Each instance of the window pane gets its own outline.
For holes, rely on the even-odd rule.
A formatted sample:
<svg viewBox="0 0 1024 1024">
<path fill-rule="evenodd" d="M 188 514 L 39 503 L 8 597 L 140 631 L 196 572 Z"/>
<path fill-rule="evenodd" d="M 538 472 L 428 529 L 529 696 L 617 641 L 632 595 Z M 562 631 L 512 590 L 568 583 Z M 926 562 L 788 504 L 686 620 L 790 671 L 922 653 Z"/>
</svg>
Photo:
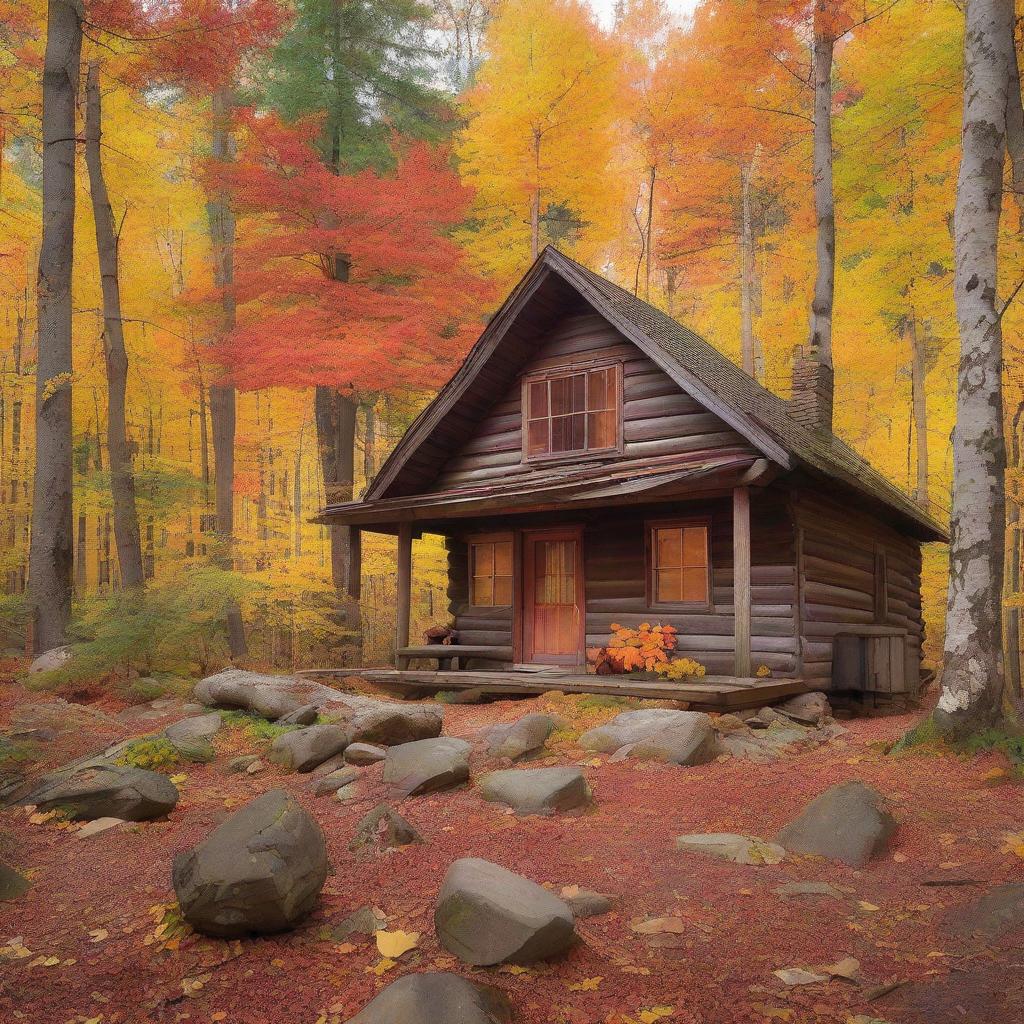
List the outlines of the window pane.
<svg viewBox="0 0 1024 1024">
<path fill-rule="evenodd" d="M 550 451 L 548 435 L 549 423 L 547 419 L 529 421 L 528 428 L 528 455 L 542 454 Z"/>
<path fill-rule="evenodd" d="M 707 564 L 707 531 L 705 527 L 688 527 L 683 530 L 683 564 L 687 566 L 703 566 Z"/>
<path fill-rule="evenodd" d="M 588 415 L 589 422 L 588 426 L 589 432 L 588 447 L 593 449 L 610 448 L 616 446 L 616 429 L 615 412 L 610 410 L 605 412 L 592 413 Z"/>
<path fill-rule="evenodd" d="M 573 411 L 572 407 L 571 378 L 566 377 L 552 379 L 550 383 L 551 395 L 551 415 L 555 416 L 568 414 Z"/>
<path fill-rule="evenodd" d="M 590 371 L 588 377 L 588 410 L 593 411 L 612 409 L 615 405 L 614 387 L 615 371 L 611 368 Z"/>
<path fill-rule="evenodd" d="M 582 450 L 585 445 L 584 433 L 585 429 L 585 414 L 576 414 L 575 415 L 554 417 L 551 422 L 551 452 L 558 452 Z"/>
<path fill-rule="evenodd" d="M 586 446 L 586 416 L 583 412 L 570 417 L 571 437 L 571 450 L 583 450 Z"/>
<path fill-rule="evenodd" d="M 472 581 L 472 604 L 478 606 L 491 606 L 493 603 L 493 581 L 491 577 L 474 577 Z"/>
<path fill-rule="evenodd" d="M 681 566 L 682 544 L 681 535 L 682 531 L 677 528 L 660 528 L 655 531 L 656 538 L 655 553 L 655 564 L 657 568 L 669 568 Z"/>
<path fill-rule="evenodd" d="M 707 592 L 707 573 L 705 568 L 687 568 L 682 571 L 683 584 L 682 589 L 682 600 L 689 602 L 706 602 L 708 597 Z"/>
<path fill-rule="evenodd" d="M 527 414 L 530 419 L 548 416 L 548 386 L 546 380 L 530 383 Z"/>
<path fill-rule="evenodd" d="M 488 576 L 493 574 L 493 556 L 494 546 L 490 543 L 477 543 L 473 545 L 473 563 L 472 576 Z"/>
<path fill-rule="evenodd" d="M 494 543 L 494 571 L 495 575 L 506 575 L 511 576 L 512 572 L 512 545 L 510 541 L 504 541 Z"/>
<path fill-rule="evenodd" d="M 512 604 L 512 576 L 497 576 L 494 581 L 493 596 L 494 594 L 494 604 L 498 606 L 508 606 Z"/>
<path fill-rule="evenodd" d="M 587 398 L 586 394 L 587 384 L 586 374 L 577 374 L 570 378 L 572 386 L 572 411 L 577 412 L 584 412 L 587 407 Z"/>
<path fill-rule="evenodd" d="M 678 602 L 682 600 L 680 570 L 676 569 L 657 570 L 655 574 L 655 601 L 659 603 Z"/>
</svg>

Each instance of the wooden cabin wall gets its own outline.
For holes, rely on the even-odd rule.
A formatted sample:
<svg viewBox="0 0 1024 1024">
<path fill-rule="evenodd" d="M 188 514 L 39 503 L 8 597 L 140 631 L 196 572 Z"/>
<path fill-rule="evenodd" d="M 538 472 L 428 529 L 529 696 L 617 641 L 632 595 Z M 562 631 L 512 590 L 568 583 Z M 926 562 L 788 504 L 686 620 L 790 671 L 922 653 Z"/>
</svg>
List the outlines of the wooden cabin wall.
<svg viewBox="0 0 1024 1024">
<path fill-rule="evenodd" d="M 449 612 L 459 636 L 459 642 L 468 645 L 495 646 L 511 646 L 513 642 L 513 620 L 511 608 L 475 608 L 469 605 L 469 559 L 468 544 L 464 540 L 448 537 L 444 540 L 448 553 L 448 584 Z M 491 668 L 495 667 L 493 662 L 482 663 L 482 667 Z"/>
<path fill-rule="evenodd" d="M 523 369 L 522 373 L 605 358 L 623 361 L 623 417 L 624 451 L 611 454 L 604 460 L 587 458 L 587 463 L 677 454 L 700 450 L 753 452 L 749 442 L 689 396 L 663 371 L 596 313 L 566 316 L 552 330 Z M 435 492 L 480 483 L 526 479 L 539 471 L 550 473 L 550 462 L 522 462 L 522 407 L 521 384 L 518 379 L 475 427 L 472 436 L 446 463 L 428 490 Z"/>
<path fill-rule="evenodd" d="M 801 631 L 804 638 L 802 676 L 826 689 L 831 683 L 833 637 L 838 633 L 873 626 L 889 626 L 908 630 L 909 658 L 919 667 L 924 633 L 921 600 L 921 550 L 919 542 L 906 537 L 873 516 L 851 511 L 805 486 L 794 493 L 794 516 L 798 530 L 798 556 L 801 567 Z M 886 552 L 888 613 L 883 622 L 875 615 L 875 588 L 876 549 Z"/>
</svg>

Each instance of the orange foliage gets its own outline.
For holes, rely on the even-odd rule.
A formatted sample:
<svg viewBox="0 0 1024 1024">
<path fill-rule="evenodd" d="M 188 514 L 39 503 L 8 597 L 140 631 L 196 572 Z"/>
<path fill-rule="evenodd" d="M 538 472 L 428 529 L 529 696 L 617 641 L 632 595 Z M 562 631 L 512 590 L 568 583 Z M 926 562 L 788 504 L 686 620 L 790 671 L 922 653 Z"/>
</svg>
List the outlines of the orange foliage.
<svg viewBox="0 0 1024 1024">
<path fill-rule="evenodd" d="M 653 626 L 645 621 L 635 630 L 614 623 L 607 647 L 588 649 L 588 658 L 598 674 L 619 674 L 634 671 L 652 671 L 658 664 L 668 662 L 668 652 L 674 650 L 677 644 L 677 631 L 673 626 L 658 624 Z"/>
</svg>

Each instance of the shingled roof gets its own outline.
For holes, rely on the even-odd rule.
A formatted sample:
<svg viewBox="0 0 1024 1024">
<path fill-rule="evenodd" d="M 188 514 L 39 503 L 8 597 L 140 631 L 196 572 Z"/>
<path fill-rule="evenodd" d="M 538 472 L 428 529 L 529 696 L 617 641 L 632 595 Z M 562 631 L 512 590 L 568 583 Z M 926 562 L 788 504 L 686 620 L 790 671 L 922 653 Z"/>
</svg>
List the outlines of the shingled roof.
<svg viewBox="0 0 1024 1024">
<path fill-rule="evenodd" d="M 946 530 L 909 497 L 831 432 L 809 429 L 792 417 L 787 401 L 770 392 L 702 338 L 671 317 L 549 246 L 545 249 L 483 333 L 463 365 L 424 412 L 392 453 L 365 496 L 369 499 L 382 498 L 389 483 L 414 452 L 417 437 L 439 419 L 477 373 L 507 327 L 518 303 L 525 302 L 538 278 L 552 272 L 569 284 L 601 315 L 661 365 L 681 385 L 728 422 L 768 458 L 787 470 L 803 469 L 813 475 L 833 481 L 895 515 L 923 540 L 948 540 Z"/>
</svg>

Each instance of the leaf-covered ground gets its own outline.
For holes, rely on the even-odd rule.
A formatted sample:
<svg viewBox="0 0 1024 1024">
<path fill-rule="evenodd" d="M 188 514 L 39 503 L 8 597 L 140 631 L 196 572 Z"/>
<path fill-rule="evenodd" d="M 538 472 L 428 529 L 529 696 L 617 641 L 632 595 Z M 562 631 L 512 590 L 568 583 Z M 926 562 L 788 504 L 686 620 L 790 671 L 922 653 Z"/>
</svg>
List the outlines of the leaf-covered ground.
<svg viewBox="0 0 1024 1024">
<path fill-rule="evenodd" d="M 997 755 L 883 754 L 882 743 L 905 732 L 915 715 L 847 721 L 848 734 L 824 747 L 764 765 L 729 759 L 694 769 L 609 761 L 573 747 L 573 733 L 622 710 L 595 708 L 575 697 L 446 707 L 446 732 L 471 738 L 484 726 L 548 706 L 568 719 L 548 763 L 583 764 L 597 807 L 583 817 L 517 818 L 466 789 L 403 801 L 401 810 L 427 841 L 387 855 L 353 855 L 347 848 L 357 820 L 383 796 L 379 766 L 367 769 L 366 798 L 350 804 L 310 796 L 308 778 L 270 766 L 256 775 L 227 773 L 229 757 L 259 750 L 261 742 L 239 728 L 221 730 L 216 762 L 179 768 L 181 801 L 168 821 L 120 827 L 85 840 L 75 827 L 13 807 L 0 813 L 0 857 L 30 875 L 29 893 L 0 906 L 0 1021 L 101 1023 L 167 1021 L 311 1024 L 344 1021 L 387 984 L 409 971 L 456 970 L 506 990 L 523 1022 L 722 1024 L 733 1022 L 1000 1022 L 1024 1019 L 1024 980 L 1020 931 L 987 944 L 953 939 L 942 920 L 949 910 L 1005 881 L 1024 881 L 1024 790 Z M 319 909 L 298 931 L 278 937 L 230 943 L 205 939 L 179 926 L 170 879 L 171 859 L 203 838 L 233 808 L 277 785 L 294 792 L 326 832 L 333 866 Z M 619 896 L 614 912 L 579 922 L 580 943 L 563 959 L 529 968 L 473 969 L 460 965 L 437 944 L 432 927 L 433 900 L 448 864 L 466 855 L 485 857 L 556 889 L 579 885 Z M 771 838 L 809 799 L 833 783 L 860 778 L 886 794 L 901 824 L 889 853 L 862 871 L 810 858 L 790 858 L 777 866 L 739 866 L 674 851 L 674 836 L 696 831 L 734 831 Z M 109 703 L 101 723 L 62 735 L 32 751 L 41 764 L 56 764 L 122 737 L 161 727 L 178 715 L 146 718 Z M 389 930 L 420 934 L 416 946 L 396 960 L 383 957 L 371 937 L 340 939 L 334 928 L 364 906 L 380 908 Z M 774 971 L 836 964 L 849 956 L 860 962 L 858 977 L 788 987 Z M 825 881 L 839 889 L 841 898 L 783 898 L 775 888 L 791 881 Z M 0 689 L 0 729 L 17 705 L 42 699 L 9 682 Z"/>
</svg>

